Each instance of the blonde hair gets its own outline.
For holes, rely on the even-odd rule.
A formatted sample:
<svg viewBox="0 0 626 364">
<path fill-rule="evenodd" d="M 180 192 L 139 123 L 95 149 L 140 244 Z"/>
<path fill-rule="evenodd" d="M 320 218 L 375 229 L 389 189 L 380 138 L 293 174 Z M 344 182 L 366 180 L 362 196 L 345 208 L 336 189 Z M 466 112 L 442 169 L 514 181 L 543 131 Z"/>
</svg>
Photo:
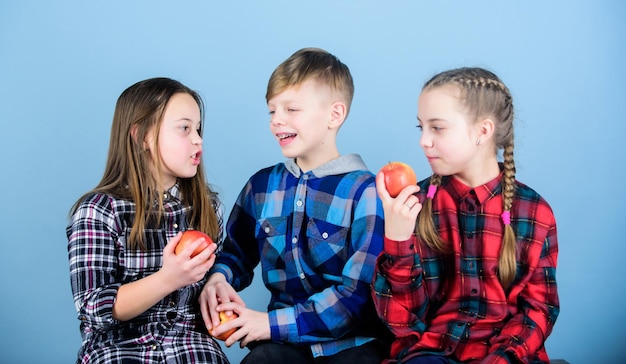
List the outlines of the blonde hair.
<svg viewBox="0 0 626 364">
<path fill-rule="evenodd" d="M 153 78 L 138 82 L 126 89 L 117 100 L 112 123 L 108 156 L 102 179 L 95 188 L 82 196 L 73 206 L 70 213 L 74 213 L 83 199 L 94 193 L 104 193 L 119 198 L 131 200 L 135 203 L 136 212 L 129 239 L 129 248 L 134 249 L 144 249 L 144 231 L 147 225 L 160 224 L 163 211 L 163 197 L 162 184 L 159 178 L 163 165 L 158 147 L 159 131 L 165 109 L 172 96 L 178 93 L 190 94 L 200 107 L 201 119 L 204 118 L 204 106 L 200 95 L 179 82 L 168 78 Z M 214 239 L 220 236 L 218 217 L 215 209 L 216 197 L 206 182 L 202 161 L 194 177 L 178 179 L 183 204 L 192 207 L 188 219 L 189 226 L 206 233 Z M 151 130 L 155 131 L 154 144 L 157 149 L 153 159 L 146 153 L 143 141 Z M 151 173 L 151 167 L 156 168 L 157 173 Z"/>
<path fill-rule="evenodd" d="M 349 111 L 354 93 L 354 87 L 352 77 L 348 67 L 340 61 L 337 57 L 322 49 L 318 48 L 304 48 L 297 51 L 275 69 L 269 80 L 266 93 L 266 100 L 267 102 L 275 96 L 281 93 L 290 87 L 297 86 L 309 80 L 314 80 L 321 85 L 329 87 L 330 90 L 339 94 L 344 99 L 342 100 L 346 105 L 346 118 Z"/>
<path fill-rule="evenodd" d="M 495 136 L 496 150 L 503 150 L 503 177 L 502 182 L 503 208 L 504 212 L 502 216 L 504 227 L 503 241 L 498 264 L 498 276 L 503 287 L 508 288 L 516 276 L 516 235 L 510 223 L 510 215 L 515 189 L 514 134 L 513 124 L 514 118 L 514 111 L 512 97 L 508 89 L 504 84 L 493 72 L 480 68 L 459 68 L 439 73 L 424 84 L 423 91 L 443 86 L 454 85 L 461 91 L 461 99 L 472 120 L 478 120 L 486 117 L 493 118 L 495 125 Z M 423 206 L 417 226 L 416 232 L 429 247 L 443 252 L 447 251 L 446 246 L 436 230 L 432 214 L 432 198 L 427 198 Z M 434 174 L 430 179 L 430 185 L 435 187 L 441 185 L 442 177 Z"/>
</svg>

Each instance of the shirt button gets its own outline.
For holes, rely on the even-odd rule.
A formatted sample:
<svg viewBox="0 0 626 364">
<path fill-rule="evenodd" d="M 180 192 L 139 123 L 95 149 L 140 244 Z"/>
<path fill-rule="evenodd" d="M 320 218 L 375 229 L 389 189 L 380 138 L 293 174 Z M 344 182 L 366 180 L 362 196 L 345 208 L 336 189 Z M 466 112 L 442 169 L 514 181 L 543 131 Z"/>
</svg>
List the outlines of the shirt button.
<svg viewBox="0 0 626 364">
<path fill-rule="evenodd" d="M 303 205 L 303 202 L 300 200 L 298 200 L 296 204 L 299 208 L 300 207 Z"/>
<path fill-rule="evenodd" d="M 264 229 L 265 233 L 269 233 L 271 230 L 271 228 L 269 227 L 265 227 Z"/>
<path fill-rule="evenodd" d="M 295 244 L 296 244 L 298 240 L 297 237 L 293 237 L 292 239 L 292 243 Z"/>
<path fill-rule="evenodd" d="M 157 349 L 157 345 L 152 345 L 152 350 L 156 350 Z"/>
<path fill-rule="evenodd" d="M 472 233 L 468 233 L 467 232 L 466 237 L 469 239 L 473 238 L 474 234 Z"/>
<path fill-rule="evenodd" d="M 471 294 L 475 294 L 474 295 L 478 292 L 477 289 L 473 288 L 475 289 L 471 289 Z"/>
<path fill-rule="evenodd" d="M 326 232 L 322 233 L 322 235 L 323 239 L 327 239 L 329 235 L 327 234 L 329 233 Z"/>
<path fill-rule="evenodd" d="M 299 275 L 301 279 L 305 279 L 305 274 L 304 273 L 300 273 L 300 275 Z"/>
<path fill-rule="evenodd" d="M 174 223 L 173 226 L 174 229 L 177 229 L 178 228 L 178 224 L 176 223 Z"/>
</svg>

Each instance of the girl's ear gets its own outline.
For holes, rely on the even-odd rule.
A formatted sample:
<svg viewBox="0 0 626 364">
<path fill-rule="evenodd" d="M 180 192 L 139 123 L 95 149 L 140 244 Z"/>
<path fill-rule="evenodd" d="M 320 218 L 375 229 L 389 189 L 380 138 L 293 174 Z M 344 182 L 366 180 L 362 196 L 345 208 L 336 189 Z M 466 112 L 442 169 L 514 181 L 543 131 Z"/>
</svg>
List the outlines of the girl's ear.
<svg viewBox="0 0 626 364">
<path fill-rule="evenodd" d="M 335 101 L 331 106 L 331 116 L 329 122 L 329 129 L 336 129 L 340 127 L 343 123 L 345 121 L 347 109 L 345 103 L 339 101 Z"/>
<path fill-rule="evenodd" d="M 138 143 L 137 135 L 138 131 L 138 124 L 136 124 L 131 126 L 131 128 L 130 133 L 135 143 Z M 146 138 L 142 143 L 142 147 L 144 151 L 148 151 L 150 148 L 149 142 L 146 139 L 152 136 L 150 134 L 146 136 Z"/>
<path fill-rule="evenodd" d="M 478 134 L 477 139 L 483 140 L 485 141 L 490 139 L 493 135 L 495 131 L 495 125 L 494 121 L 490 118 L 486 118 L 480 121 L 479 121 L 477 125 L 478 129 Z"/>
<path fill-rule="evenodd" d="M 137 141 L 137 134 L 138 124 L 135 124 L 131 126 L 130 132 L 131 136 L 136 143 Z"/>
</svg>

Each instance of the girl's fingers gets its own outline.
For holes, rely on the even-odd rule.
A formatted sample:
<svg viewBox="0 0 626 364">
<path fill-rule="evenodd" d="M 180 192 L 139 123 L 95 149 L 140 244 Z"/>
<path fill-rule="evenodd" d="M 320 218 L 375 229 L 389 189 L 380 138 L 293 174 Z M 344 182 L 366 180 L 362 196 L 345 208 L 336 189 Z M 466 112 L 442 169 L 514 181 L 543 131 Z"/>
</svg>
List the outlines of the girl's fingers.
<svg viewBox="0 0 626 364">
<path fill-rule="evenodd" d="M 206 247 L 202 251 L 192 258 L 193 259 L 197 259 L 203 262 L 210 259 L 214 254 L 217 248 L 217 244 L 213 243 L 206 245 Z M 205 245 L 205 242 L 200 243 Z"/>
<path fill-rule="evenodd" d="M 409 185 L 402 189 L 402 191 L 400 192 L 396 198 L 396 200 L 406 202 L 411 199 L 418 200 L 416 194 L 420 191 L 420 187 L 417 185 Z"/>
<path fill-rule="evenodd" d="M 180 240 L 182 236 L 182 232 L 178 232 L 173 238 L 169 240 L 164 248 L 164 252 L 172 253 L 173 254 L 175 250 L 175 248 Z"/>
<path fill-rule="evenodd" d="M 205 251 L 209 244 L 202 238 L 197 239 L 190 242 L 180 250 L 179 254 L 186 257 L 193 258 Z M 202 248 L 198 253 L 194 255 L 194 254 L 198 248 Z"/>
<path fill-rule="evenodd" d="M 380 198 L 383 203 L 388 203 L 391 198 L 386 188 L 384 174 L 383 172 L 379 172 L 376 176 L 376 186 L 377 192 Z"/>
</svg>

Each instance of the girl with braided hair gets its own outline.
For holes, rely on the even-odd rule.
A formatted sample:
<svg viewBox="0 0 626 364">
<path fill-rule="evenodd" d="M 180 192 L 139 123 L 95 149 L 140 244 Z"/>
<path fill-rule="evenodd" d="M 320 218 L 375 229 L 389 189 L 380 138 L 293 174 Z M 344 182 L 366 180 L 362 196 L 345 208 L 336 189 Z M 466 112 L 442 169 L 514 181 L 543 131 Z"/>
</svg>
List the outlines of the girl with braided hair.
<svg viewBox="0 0 626 364">
<path fill-rule="evenodd" d="M 550 206 L 537 192 L 515 179 L 513 128 L 514 111 L 510 91 L 494 73 L 480 68 L 459 68 L 437 74 L 424 85 L 418 101 L 418 127 L 423 131 L 419 142 L 434 174 L 416 185 L 408 186 L 394 199 L 387 193 L 383 175 L 379 173 L 376 181 L 385 216 L 384 251 L 379 255 L 373 282 L 373 298 L 379 315 L 395 335 L 389 363 L 549 363 L 544 344 L 559 314 L 559 302 L 555 277 L 558 251 L 556 221 Z"/>
</svg>

